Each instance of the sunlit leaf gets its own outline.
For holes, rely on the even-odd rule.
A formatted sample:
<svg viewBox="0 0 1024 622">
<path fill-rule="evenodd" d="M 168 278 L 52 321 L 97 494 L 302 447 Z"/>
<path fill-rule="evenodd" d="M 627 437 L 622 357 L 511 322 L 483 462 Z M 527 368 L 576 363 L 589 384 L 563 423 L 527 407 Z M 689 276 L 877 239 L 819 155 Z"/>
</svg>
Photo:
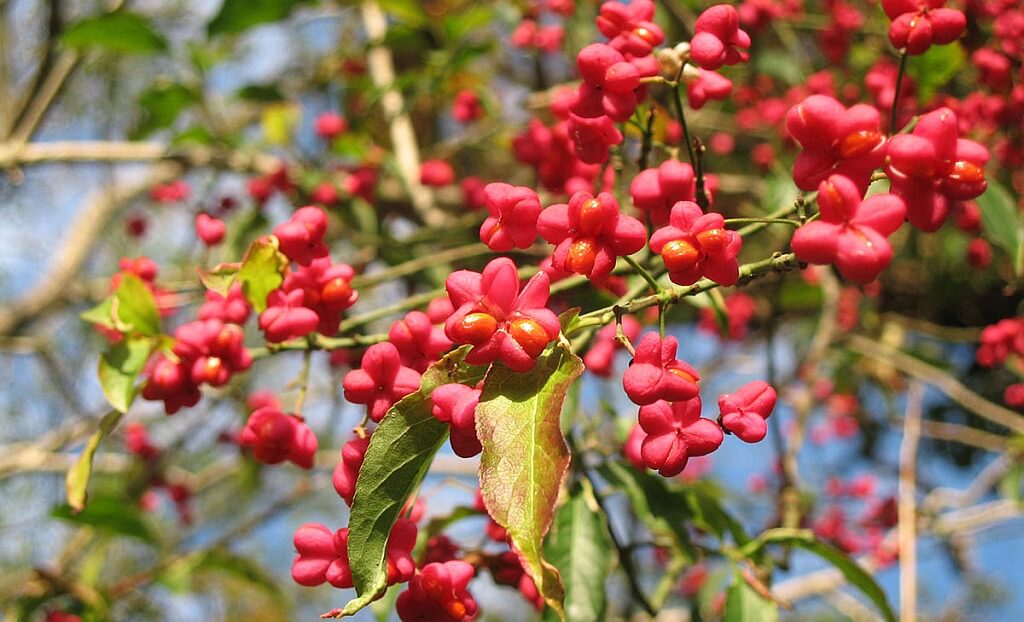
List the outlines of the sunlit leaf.
<svg viewBox="0 0 1024 622">
<path fill-rule="evenodd" d="M 278 240 L 272 236 L 264 236 L 254 241 L 249 247 L 242 261 L 238 272 L 237 279 L 242 285 L 243 294 L 257 312 L 262 313 L 267 307 L 267 296 L 282 284 L 284 277 L 284 272 L 289 260 L 278 250 Z"/>
<path fill-rule="evenodd" d="M 197 267 L 197 275 L 205 288 L 226 297 L 230 289 L 238 279 L 240 269 L 242 265 L 240 262 L 219 264 L 207 271 L 201 267 Z"/>
<path fill-rule="evenodd" d="M 157 339 L 145 337 L 130 337 L 110 346 L 100 357 L 98 369 L 98 378 L 104 394 L 111 406 L 122 413 L 127 411 L 137 394 L 136 380 L 158 343 Z"/>
<path fill-rule="evenodd" d="M 147 285 L 138 277 L 132 274 L 123 274 L 121 282 L 115 293 L 112 314 L 116 323 L 127 328 L 124 332 L 134 332 L 147 336 L 158 336 L 161 332 L 161 318 L 153 293 Z"/>
<path fill-rule="evenodd" d="M 569 451 L 561 432 L 560 421 L 562 408 L 569 388 L 584 370 L 583 362 L 560 343 L 542 355 L 534 369 L 526 373 L 515 372 L 496 363 L 487 374 L 477 412 L 477 430 L 483 449 L 479 474 L 481 494 L 492 518 L 506 529 L 528 572 L 547 603 L 562 617 L 563 588 L 557 571 L 543 556 L 543 539 L 551 524 L 561 484 L 569 464 Z"/>
<path fill-rule="evenodd" d="M 82 453 L 68 471 L 65 482 L 67 502 L 73 512 L 81 512 L 86 505 L 87 489 L 92 470 L 92 462 L 96 451 L 100 443 L 116 426 L 124 414 L 115 410 L 105 415 L 99 422 L 98 430 L 88 439 Z"/>
</svg>

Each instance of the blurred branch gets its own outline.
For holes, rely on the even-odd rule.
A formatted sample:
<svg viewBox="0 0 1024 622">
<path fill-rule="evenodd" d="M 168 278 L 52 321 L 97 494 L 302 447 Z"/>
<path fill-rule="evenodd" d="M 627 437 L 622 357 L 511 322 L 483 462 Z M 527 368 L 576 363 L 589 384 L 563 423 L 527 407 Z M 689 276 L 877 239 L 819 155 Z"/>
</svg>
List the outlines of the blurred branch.
<svg viewBox="0 0 1024 622">
<path fill-rule="evenodd" d="M 907 393 L 907 400 L 904 418 L 903 436 L 899 452 L 898 513 L 898 521 L 897 525 L 900 579 L 900 608 L 901 620 L 912 622 L 916 619 L 916 603 L 917 597 L 916 570 L 916 460 L 920 434 L 924 393 L 924 385 L 918 381 L 911 384 Z"/>
<path fill-rule="evenodd" d="M 14 141 L 0 142 L 0 169 L 16 166 L 56 162 L 143 162 L 174 161 L 193 167 L 211 166 L 241 171 L 251 171 L 268 174 L 276 169 L 279 161 L 277 157 L 260 152 L 248 153 L 233 150 L 203 147 L 175 148 L 159 142 L 139 141 L 68 141 L 36 142 L 25 144 Z"/>
<path fill-rule="evenodd" d="M 985 419 L 1009 429 L 1018 434 L 1024 434 L 1024 417 L 1013 411 L 992 402 L 975 393 L 946 372 L 897 349 L 860 335 L 850 335 L 846 345 L 854 352 L 892 365 L 908 375 L 934 386 L 959 405 Z"/>
<path fill-rule="evenodd" d="M 361 5 L 361 14 L 367 37 L 371 44 L 367 53 L 368 70 L 375 86 L 383 91 L 381 106 L 390 126 L 390 135 L 399 173 L 409 193 L 414 209 L 426 225 L 435 226 L 442 224 L 446 219 L 443 212 L 439 211 L 434 205 L 431 191 L 420 183 L 420 153 L 411 119 L 405 108 L 404 98 L 395 83 L 394 63 L 391 51 L 383 42 L 387 33 L 387 17 L 375 0 L 364 0 Z"/>
<path fill-rule="evenodd" d="M 965 425 L 952 423 L 932 421 L 925 420 L 921 422 L 921 434 L 930 438 L 967 445 L 993 452 L 1000 452 L 1007 448 L 1009 441 L 1006 437 L 976 429 Z"/>
<path fill-rule="evenodd" d="M 165 163 L 154 167 L 150 175 L 115 184 L 98 192 L 87 201 L 68 228 L 68 233 L 65 238 L 54 243 L 56 253 L 49 269 L 20 299 L 0 308 L 0 335 L 12 335 L 36 319 L 53 304 L 62 300 L 68 288 L 85 262 L 97 241 L 107 231 L 108 224 L 124 204 L 145 192 L 155 185 L 172 180 L 181 174 L 181 166 Z"/>
</svg>

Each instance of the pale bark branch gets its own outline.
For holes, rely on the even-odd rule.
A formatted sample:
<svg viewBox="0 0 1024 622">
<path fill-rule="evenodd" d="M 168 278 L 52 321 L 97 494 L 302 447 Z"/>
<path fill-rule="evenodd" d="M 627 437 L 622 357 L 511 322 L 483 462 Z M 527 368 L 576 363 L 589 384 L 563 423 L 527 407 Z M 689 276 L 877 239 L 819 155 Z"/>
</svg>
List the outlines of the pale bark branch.
<svg viewBox="0 0 1024 622">
<path fill-rule="evenodd" d="M 909 622 L 916 620 L 917 582 L 916 572 L 917 561 L 916 550 L 916 464 L 917 452 L 920 436 L 924 391 L 924 385 L 919 381 L 912 384 L 907 393 L 907 401 L 904 418 L 903 435 L 899 452 L 898 513 L 897 531 L 898 535 L 900 600 L 901 621 Z"/>
</svg>

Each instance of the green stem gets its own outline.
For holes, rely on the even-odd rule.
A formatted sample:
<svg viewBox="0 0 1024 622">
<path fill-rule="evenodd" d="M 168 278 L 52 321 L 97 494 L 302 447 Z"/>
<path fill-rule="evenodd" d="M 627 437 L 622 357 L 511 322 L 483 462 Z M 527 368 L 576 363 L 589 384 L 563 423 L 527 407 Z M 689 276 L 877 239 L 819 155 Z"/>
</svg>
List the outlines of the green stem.
<svg viewBox="0 0 1024 622">
<path fill-rule="evenodd" d="M 725 219 L 725 224 L 767 223 L 765 224 L 786 224 L 795 227 L 799 227 L 802 223 L 798 220 L 779 218 L 762 217 L 760 218 L 733 218 Z"/>
<path fill-rule="evenodd" d="M 686 121 L 684 107 L 680 93 L 681 83 L 677 83 L 672 87 L 673 97 L 677 118 L 680 123 L 689 158 L 691 165 L 696 172 L 697 164 L 696 157 Z"/>
<path fill-rule="evenodd" d="M 683 297 L 692 296 L 719 287 L 718 283 L 705 278 L 690 286 L 667 288 L 658 293 L 634 299 L 587 313 L 580 316 L 581 320 L 588 320 L 595 317 L 604 319 L 604 323 L 610 322 L 616 312 L 631 314 L 653 306 L 664 304 L 670 305 L 679 302 Z M 793 253 L 775 253 L 772 257 L 740 266 L 740 276 L 737 286 L 769 274 L 786 272 L 800 268 L 800 263 Z"/>
<path fill-rule="evenodd" d="M 624 260 L 645 280 L 654 292 L 660 292 L 662 288 L 657 282 L 653 275 L 634 259 L 630 256 L 624 256 Z"/>
<path fill-rule="evenodd" d="M 908 55 L 905 49 L 901 51 L 899 67 L 896 79 L 892 108 L 890 112 L 889 135 L 893 136 L 896 132 L 897 117 L 899 108 L 899 101 L 901 93 L 903 79 L 906 71 L 908 59 Z"/>
</svg>

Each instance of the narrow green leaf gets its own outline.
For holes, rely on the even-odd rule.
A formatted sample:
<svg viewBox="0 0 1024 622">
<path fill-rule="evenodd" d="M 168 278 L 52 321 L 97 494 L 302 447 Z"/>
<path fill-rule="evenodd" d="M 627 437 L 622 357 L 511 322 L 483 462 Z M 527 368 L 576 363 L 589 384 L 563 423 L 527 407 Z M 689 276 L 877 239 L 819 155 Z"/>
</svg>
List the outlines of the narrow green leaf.
<svg viewBox="0 0 1024 622">
<path fill-rule="evenodd" d="M 105 397 L 113 408 L 123 413 L 127 411 L 136 396 L 136 380 L 157 345 L 158 340 L 146 337 L 129 337 L 110 347 L 101 355 L 98 367 L 98 378 Z"/>
<path fill-rule="evenodd" d="M 234 263 L 225 263 L 219 264 L 208 271 L 201 267 L 197 267 L 197 274 L 204 287 L 221 295 L 226 297 L 229 291 L 238 278 L 240 269 L 242 264 L 239 261 Z"/>
<path fill-rule="evenodd" d="M 737 574 L 733 582 L 727 590 L 723 622 L 774 622 L 778 620 L 778 608 L 776 603 L 764 598 L 751 587 L 747 583 L 742 577 Z"/>
<path fill-rule="evenodd" d="M 483 448 L 479 476 L 482 496 L 492 518 L 506 529 L 515 547 L 521 554 L 524 566 L 547 603 L 564 619 L 562 608 L 564 592 L 557 569 L 543 559 L 543 537 L 551 525 L 560 487 L 569 464 L 569 451 L 561 432 L 560 420 L 563 404 L 570 386 L 583 372 L 583 362 L 562 344 L 557 344 L 538 360 L 536 367 L 528 373 L 514 372 L 502 365 L 493 365 L 486 376 L 480 402 L 476 412 L 478 434 Z"/>
<path fill-rule="evenodd" d="M 94 47 L 113 52 L 149 54 L 166 51 L 168 47 L 167 40 L 155 30 L 148 19 L 136 13 L 121 11 L 84 19 L 73 24 L 65 31 L 61 38 L 62 43 L 66 46 L 77 49 Z"/>
<path fill-rule="evenodd" d="M 52 516 L 75 524 L 93 527 L 108 533 L 135 538 L 153 544 L 159 542 L 155 532 L 147 521 L 139 507 L 122 499 L 99 497 L 92 500 L 86 508 L 77 511 L 70 505 L 57 506 L 52 512 Z"/>
<path fill-rule="evenodd" d="M 448 436 L 448 425 L 433 417 L 430 396 L 435 387 L 452 382 L 475 384 L 483 375 L 483 368 L 461 365 L 468 348 L 461 348 L 444 357 L 425 371 L 418 391 L 404 398 L 391 408 L 374 432 L 358 477 L 349 525 L 349 562 L 358 596 L 345 606 L 343 615 L 352 615 L 373 601 L 386 586 L 385 550 L 390 531 L 403 507 L 422 481 L 437 451 Z"/>
<path fill-rule="evenodd" d="M 208 34 L 212 36 L 222 34 L 233 34 L 242 32 L 256 25 L 280 20 L 288 16 L 293 9 L 301 4 L 308 3 L 310 0 L 224 0 L 220 10 L 207 27 Z"/>
<path fill-rule="evenodd" d="M 804 529 L 777 528 L 765 531 L 741 549 L 741 553 L 749 557 L 756 555 L 761 549 L 769 544 L 778 544 L 798 547 L 818 555 L 841 572 L 850 584 L 857 588 L 874 603 L 888 622 L 896 622 L 896 617 L 882 589 L 868 572 L 850 557 L 838 549 L 816 539 L 812 531 Z"/>
<path fill-rule="evenodd" d="M 557 511 L 552 529 L 545 545 L 545 552 L 549 560 L 559 571 L 565 586 L 565 597 L 564 608 L 566 617 L 574 622 L 597 622 L 604 619 L 607 600 L 605 582 L 612 568 L 613 548 L 605 519 L 593 495 L 589 482 L 584 480 L 573 488 L 566 503 Z"/>
<path fill-rule="evenodd" d="M 976 199 L 981 212 L 983 230 L 987 238 L 1005 251 L 1013 263 L 1015 272 L 1019 276 L 1022 272 L 1021 260 L 1022 256 L 1022 239 L 1024 232 L 1018 207 L 1013 198 L 1002 185 L 993 179 L 989 179 L 987 191 Z"/>
<path fill-rule="evenodd" d="M 644 522 L 654 535 L 670 538 L 674 543 L 676 551 L 692 557 L 689 533 L 686 526 L 692 519 L 687 499 L 678 487 L 672 487 L 661 477 L 650 472 L 643 472 L 622 461 L 609 460 L 599 467 L 598 472 L 617 491 L 624 493 L 628 499 L 635 515 Z"/>
<path fill-rule="evenodd" d="M 161 332 L 161 320 L 158 308 L 152 292 L 146 284 L 138 277 L 133 274 L 124 273 L 121 282 L 113 296 L 111 315 L 114 324 L 117 329 L 126 334 L 135 333 L 152 337 L 158 336 Z"/>
<path fill-rule="evenodd" d="M 238 272 L 237 278 L 242 284 L 242 291 L 249 302 L 258 313 L 262 313 L 267 307 L 267 296 L 281 285 L 285 269 L 288 265 L 288 260 L 278 249 L 278 240 L 273 236 L 263 236 L 252 243 L 246 252 Z"/>
<path fill-rule="evenodd" d="M 85 508 L 88 482 L 91 475 L 93 458 L 100 443 L 116 426 L 124 414 L 115 410 L 106 414 L 99 422 L 99 429 L 88 440 L 82 453 L 69 470 L 66 477 L 65 485 L 67 501 L 72 511 L 79 512 Z"/>
</svg>

